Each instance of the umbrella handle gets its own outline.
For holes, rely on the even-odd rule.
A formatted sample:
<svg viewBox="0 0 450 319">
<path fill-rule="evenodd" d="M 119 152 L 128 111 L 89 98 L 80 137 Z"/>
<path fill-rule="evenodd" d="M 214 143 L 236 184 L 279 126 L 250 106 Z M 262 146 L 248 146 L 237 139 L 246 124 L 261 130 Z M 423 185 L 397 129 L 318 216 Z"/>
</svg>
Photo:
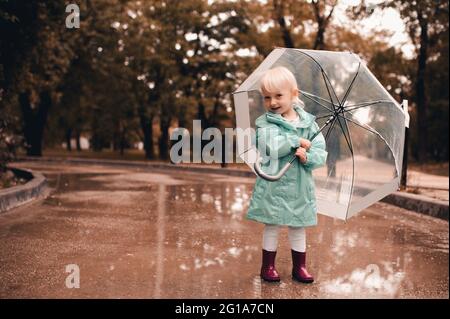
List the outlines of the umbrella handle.
<svg viewBox="0 0 450 319">
<path fill-rule="evenodd" d="M 296 159 L 296 155 L 293 155 L 281 170 L 275 175 L 271 175 L 267 174 L 263 171 L 261 166 L 262 158 L 258 153 L 257 156 L 254 166 L 255 171 L 258 176 L 268 181 L 276 181 L 280 179 L 286 172 L 289 168 L 294 160 Z"/>
</svg>

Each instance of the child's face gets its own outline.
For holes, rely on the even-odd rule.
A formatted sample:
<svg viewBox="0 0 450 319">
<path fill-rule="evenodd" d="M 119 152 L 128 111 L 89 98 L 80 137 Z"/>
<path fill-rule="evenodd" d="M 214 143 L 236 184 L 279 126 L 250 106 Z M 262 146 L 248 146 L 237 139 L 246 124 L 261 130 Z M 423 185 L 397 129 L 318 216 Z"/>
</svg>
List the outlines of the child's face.
<svg viewBox="0 0 450 319">
<path fill-rule="evenodd" d="M 272 92 L 268 92 L 263 89 L 262 91 L 264 100 L 264 104 L 267 110 L 271 112 L 283 115 L 288 114 L 292 109 L 292 103 L 294 99 L 298 96 L 297 90 L 283 89 L 279 89 Z"/>
</svg>

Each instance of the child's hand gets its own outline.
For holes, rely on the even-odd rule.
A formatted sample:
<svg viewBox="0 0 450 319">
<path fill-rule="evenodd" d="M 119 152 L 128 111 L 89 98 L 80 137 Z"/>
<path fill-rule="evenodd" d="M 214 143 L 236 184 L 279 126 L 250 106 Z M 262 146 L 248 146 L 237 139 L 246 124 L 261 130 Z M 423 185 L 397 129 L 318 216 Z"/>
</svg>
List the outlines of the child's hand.
<svg viewBox="0 0 450 319">
<path fill-rule="evenodd" d="M 310 149 L 311 145 L 311 141 L 308 140 L 303 138 L 300 138 L 300 147 L 304 148 L 307 152 Z"/>
<path fill-rule="evenodd" d="M 306 149 L 302 147 L 299 147 L 296 151 L 295 155 L 297 156 L 302 164 L 305 164 L 307 162 L 307 158 Z"/>
</svg>

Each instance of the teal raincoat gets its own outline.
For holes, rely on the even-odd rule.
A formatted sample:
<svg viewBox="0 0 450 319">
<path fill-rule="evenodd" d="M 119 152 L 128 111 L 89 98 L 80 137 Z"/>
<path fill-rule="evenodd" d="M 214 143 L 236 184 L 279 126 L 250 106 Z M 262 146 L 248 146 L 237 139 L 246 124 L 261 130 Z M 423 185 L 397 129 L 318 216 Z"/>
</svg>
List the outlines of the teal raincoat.
<svg viewBox="0 0 450 319">
<path fill-rule="evenodd" d="M 317 224 L 317 213 L 314 182 L 312 174 L 312 170 L 325 164 L 327 155 L 325 140 L 321 132 L 312 142 L 311 148 L 307 152 L 307 162 L 303 164 L 296 158 L 287 172 L 277 181 L 267 181 L 257 176 L 247 216 L 248 219 L 268 224 L 279 225 L 286 225 L 296 227 L 312 226 Z M 269 174 L 276 174 L 288 161 L 291 156 L 300 145 L 299 141 L 301 137 L 309 140 L 319 129 L 314 116 L 308 113 L 295 103 L 294 109 L 300 117 L 300 124 L 295 127 L 290 123 L 284 120 L 280 114 L 268 112 L 257 118 L 256 123 L 256 138 L 257 146 L 262 155 L 267 154 L 270 159 L 262 165 L 263 171 Z"/>
</svg>

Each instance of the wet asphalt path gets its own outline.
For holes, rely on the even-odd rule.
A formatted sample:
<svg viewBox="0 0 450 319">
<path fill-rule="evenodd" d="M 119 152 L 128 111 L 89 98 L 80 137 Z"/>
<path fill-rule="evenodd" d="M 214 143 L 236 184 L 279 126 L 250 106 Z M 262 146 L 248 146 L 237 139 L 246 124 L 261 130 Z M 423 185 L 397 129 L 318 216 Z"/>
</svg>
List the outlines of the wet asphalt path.
<svg viewBox="0 0 450 319">
<path fill-rule="evenodd" d="M 245 219 L 245 214 L 253 187 L 254 179 L 168 171 L 154 171 L 113 167 L 34 163 L 21 163 L 17 165 L 40 171 L 48 177 L 53 193 L 46 199 L 0 214 L 0 298 L 271 298 L 448 298 L 449 260 L 449 222 L 422 215 L 383 203 L 377 203 L 346 223 L 319 215 L 319 226 L 307 229 L 308 270 L 317 278 L 311 286 L 294 282 L 290 279 L 291 261 L 286 228 L 280 234 L 277 268 L 282 278 L 281 283 L 269 284 L 259 280 L 262 225 Z M 80 288 L 66 288 L 66 265 L 76 264 L 80 271 Z"/>
</svg>

